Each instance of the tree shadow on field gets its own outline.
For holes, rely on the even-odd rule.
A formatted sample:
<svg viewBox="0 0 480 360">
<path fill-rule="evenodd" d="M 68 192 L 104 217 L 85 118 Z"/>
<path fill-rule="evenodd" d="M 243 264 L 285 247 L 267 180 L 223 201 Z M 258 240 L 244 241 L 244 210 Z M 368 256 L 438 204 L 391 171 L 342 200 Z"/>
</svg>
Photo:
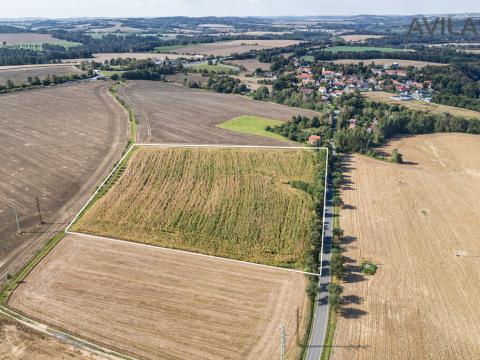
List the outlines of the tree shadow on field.
<svg viewBox="0 0 480 360">
<path fill-rule="evenodd" d="M 345 318 L 350 319 L 356 319 L 366 315 L 367 313 L 366 311 L 354 308 L 342 308 L 340 312 L 340 315 Z"/>
<path fill-rule="evenodd" d="M 357 237 L 353 236 L 346 236 L 342 237 L 341 245 L 347 245 L 352 243 L 357 240 Z"/>
<path fill-rule="evenodd" d="M 345 305 L 358 305 L 362 303 L 363 302 L 363 298 L 359 296 L 355 295 L 347 295 L 342 297 L 342 303 Z"/>
<path fill-rule="evenodd" d="M 356 260 L 353 259 L 348 257 L 345 257 L 345 274 L 343 277 L 343 281 L 346 283 L 355 283 L 360 282 L 365 280 L 365 276 L 361 273 L 361 266 L 355 265 L 356 261 Z"/>
</svg>

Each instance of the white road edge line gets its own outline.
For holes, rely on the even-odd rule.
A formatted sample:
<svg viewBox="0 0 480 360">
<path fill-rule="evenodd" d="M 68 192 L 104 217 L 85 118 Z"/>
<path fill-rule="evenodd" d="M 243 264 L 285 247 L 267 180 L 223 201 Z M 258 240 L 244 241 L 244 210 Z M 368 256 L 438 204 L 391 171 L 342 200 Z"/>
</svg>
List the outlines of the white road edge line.
<svg viewBox="0 0 480 360">
<path fill-rule="evenodd" d="M 328 174 L 328 160 L 329 152 L 328 147 L 283 146 L 240 145 L 206 144 L 180 144 L 158 143 L 134 143 L 127 151 L 89 199 L 65 229 L 66 234 L 78 235 L 128 243 L 141 246 L 146 246 L 167 251 L 171 251 L 222 260 L 274 269 L 278 269 L 286 271 L 301 273 L 314 276 L 321 277 L 322 273 L 323 247 L 325 228 L 325 215 L 326 193 Z M 324 184 L 325 182 L 324 197 L 324 204 L 322 226 L 321 253 L 320 266 L 319 273 L 313 273 L 295 269 L 291 269 L 238 260 L 222 257 L 202 254 L 188 251 L 166 248 L 153 245 L 133 242 L 131 241 L 111 238 L 70 231 L 71 226 L 76 222 L 82 213 L 90 204 L 101 189 L 135 147 L 153 147 L 176 148 L 217 148 L 221 149 L 240 148 L 267 149 L 302 150 L 326 150 L 326 166 Z"/>
<path fill-rule="evenodd" d="M 325 227 L 326 207 L 327 191 L 328 185 L 327 187 L 328 179 L 328 170 L 329 154 L 329 150 L 327 146 L 326 151 L 327 151 L 326 155 L 325 166 L 324 189 L 324 201 L 323 208 L 322 229 L 321 245 L 320 254 L 320 270 L 319 268 L 320 277 L 322 276 L 323 268 L 322 264 L 323 264 L 324 245 Z"/>
<path fill-rule="evenodd" d="M 240 264 L 247 265 L 262 267 L 274 270 L 280 270 L 299 273 L 307 275 L 320 276 L 320 274 L 307 272 L 301 270 L 285 268 L 274 266 L 245 261 L 210 255 L 203 254 L 194 252 L 176 249 L 167 248 L 149 244 L 141 243 L 125 240 L 94 235 L 82 233 L 67 231 L 66 234 L 88 237 L 103 240 L 115 242 L 119 242 L 125 244 L 133 246 L 146 247 L 157 250 L 167 252 L 171 252 L 201 257 Z"/>
</svg>

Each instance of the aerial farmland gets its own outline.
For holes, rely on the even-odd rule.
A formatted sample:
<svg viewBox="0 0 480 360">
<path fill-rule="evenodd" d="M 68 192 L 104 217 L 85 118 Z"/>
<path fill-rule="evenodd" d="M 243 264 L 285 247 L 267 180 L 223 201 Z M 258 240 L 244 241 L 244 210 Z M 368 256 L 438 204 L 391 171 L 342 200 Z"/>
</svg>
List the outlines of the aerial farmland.
<svg viewBox="0 0 480 360">
<path fill-rule="evenodd" d="M 344 280 L 345 296 L 354 300 L 344 307 L 345 316 L 338 321 L 333 353 L 333 359 L 383 359 L 386 352 L 394 359 L 411 358 L 423 352 L 430 355 L 421 358 L 444 359 L 455 358 L 472 359 L 480 352 L 478 308 L 480 304 L 478 290 L 478 261 L 480 224 L 478 220 L 480 212 L 480 161 L 476 155 L 480 150 L 478 136 L 461 134 L 435 134 L 395 140 L 389 146 L 387 151 L 397 148 L 403 153 L 408 164 L 399 166 L 360 156 L 351 157 L 346 160 L 349 182 L 342 194 L 347 207 L 339 213 L 348 243 L 345 254 L 351 261 L 350 270 Z M 366 276 L 358 270 L 362 260 L 369 260 L 381 265 L 373 277 Z"/>
<path fill-rule="evenodd" d="M 76 6 L 57 0 L 25 0 L 2 7 L 0 25 L 0 360 L 225 360 L 480 360 L 480 269 L 479 265 L 480 203 L 480 95 L 479 16 L 466 2 L 443 5 L 444 15 L 433 13 L 431 0 L 409 4 L 376 1 L 374 8 L 359 2 L 342 3 L 328 0 L 306 4 L 282 0 L 226 2 L 140 1 L 84 1 Z M 390 12 L 420 15 L 377 15 Z"/>
<path fill-rule="evenodd" d="M 141 81 L 131 81 L 127 86 L 120 88 L 119 94 L 135 113 L 139 124 L 137 138 L 138 142 L 174 143 L 195 144 L 260 145 L 289 145 L 287 143 L 276 140 L 241 134 L 218 128 L 216 125 L 236 117 L 244 115 L 255 115 L 277 120 L 286 121 L 297 115 L 312 117 L 318 115 L 317 112 L 268 103 L 256 101 L 240 96 L 221 94 L 186 88 L 175 84 Z"/>
<path fill-rule="evenodd" d="M 2 277 L 15 272 L 21 264 L 21 258 L 28 258 L 83 205 L 95 187 L 108 172 L 113 163 L 119 159 L 128 139 L 128 119 L 123 111 L 109 96 L 105 84 L 97 83 L 87 83 L 4 95 L 0 97 L 0 132 L 2 139 L 0 155 L 0 168 L 4 175 L 0 184 L 1 219 L 0 232 L 2 236 L 0 244 L 1 273 Z M 16 225 L 15 210 L 19 220 L 19 229 Z"/>
</svg>

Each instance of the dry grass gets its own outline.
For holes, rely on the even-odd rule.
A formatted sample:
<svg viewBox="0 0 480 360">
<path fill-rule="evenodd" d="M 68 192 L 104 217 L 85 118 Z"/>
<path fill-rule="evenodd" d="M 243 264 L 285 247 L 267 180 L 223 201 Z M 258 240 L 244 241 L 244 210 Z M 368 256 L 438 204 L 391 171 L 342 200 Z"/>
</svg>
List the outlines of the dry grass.
<svg viewBox="0 0 480 360">
<path fill-rule="evenodd" d="M 475 111 L 461 108 L 444 105 L 433 103 L 429 103 L 422 101 L 415 100 L 409 101 L 400 101 L 390 98 L 396 94 L 386 92 L 378 91 L 371 92 L 365 93 L 364 92 L 364 96 L 371 100 L 391 104 L 401 105 L 414 110 L 419 111 L 424 111 L 435 114 L 439 114 L 448 113 L 454 116 L 479 119 L 480 117 L 480 112 Z"/>
<path fill-rule="evenodd" d="M 11 360 L 44 360 L 59 359 L 63 360 L 70 359 L 101 359 L 94 355 L 62 343 L 50 337 L 37 332 L 6 317 L 0 314 L 0 359 Z"/>
<path fill-rule="evenodd" d="M 480 154 L 480 137 L 462 134 L 438 134 L 406 138 L 392 142 L 387 150 L 397 148 L 412 165 L 395 165 L 356 155 L 347 161 L 347 174 L 351 183 L 342 192 L 343 199 L 349 207 L 341 211 L 340 222 L 349 240 L 345 255 L 354 261 L 349 265 L 352 272 L 343 284 L 349 304 L 345 305 L 347 318 L 341 316 L 337 325 L 333 359 L 476 359 L 480 353 L 480 292 L 479 243 L 480 225 L 480 158 L 474 154 Z M 356 267 L 364 259 L 373 260 L 379 267 L 377 274 L 371 277 L 362 276 Z"/>
<path fill-rule="evenodd" d="M 309 237 L 314 214 L 312 196 L 287 184 L 288 180 L 299 180 L 315 185 L 315 175 L 321 171 L 324 153 L 307 150 L 210 149 L 206 148 L 141 148 L 134 153 L 123 176 L 115 186 L 84 215 L 75 227 L 76 231 L 168 247 L 265 264 L 304 269 L 304 253 L 308 249 Z"/>
<path fill-rule="evenodd" d="M 426 66 L 448 66 L 448 64 L 429 62 L 409 60 L 391 59 L 367 59 L 369 60 L 361 59 L 340 59 L 338 60 L 334 60 L 334 64 L 356 64 L 363 63 L 366 65 L 373 63 L 377 65 L 390 65 L 394 63 L 398 63 L 401 67 L 405 67 L 412 66 L 418 68 L 422 68 Z"/>
<path fill-rule="evenodd" d="M 279 358 L 280 324 L 285 324 L 287 332 L 288 359 L 295 359 L 298 354 L 297 337 L 297 308 L 299 318 L 298 335 L 306 331 L 308 300 L 305 292 L 306 280 L 304 275 L 283 270 L 261 268 L 254 265 L 237 263 L 141 246 L 130 243 L 68 235 L 28 277 L 12 296 L 10 305 L 34 318 L 141 359 L 269 360 Z"/>
</svg>

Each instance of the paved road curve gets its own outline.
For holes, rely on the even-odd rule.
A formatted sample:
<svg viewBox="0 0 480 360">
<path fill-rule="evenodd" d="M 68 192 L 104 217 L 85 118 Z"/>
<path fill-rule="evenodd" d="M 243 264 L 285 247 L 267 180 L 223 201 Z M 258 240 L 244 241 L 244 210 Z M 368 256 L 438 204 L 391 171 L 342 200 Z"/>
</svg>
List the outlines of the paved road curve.
<svg viewBox="0 0 480 360">
<path fill-rule="evenodd" d="M 331 242 L 333 229 L 333 192 L 330 175 L 327 184 L 324 226 L 324 233 L 323 256 L 321 266 L 321 275 L 319 283 L 319 291 L 316 302 L 317 302 L 309 345 L 307 349 L 306 360 L 319 360 L 322 352 L 328 321 L 328 295 L 327 286 L 330 280 L 330 274 L 329 270 Z"/>
</svg>

